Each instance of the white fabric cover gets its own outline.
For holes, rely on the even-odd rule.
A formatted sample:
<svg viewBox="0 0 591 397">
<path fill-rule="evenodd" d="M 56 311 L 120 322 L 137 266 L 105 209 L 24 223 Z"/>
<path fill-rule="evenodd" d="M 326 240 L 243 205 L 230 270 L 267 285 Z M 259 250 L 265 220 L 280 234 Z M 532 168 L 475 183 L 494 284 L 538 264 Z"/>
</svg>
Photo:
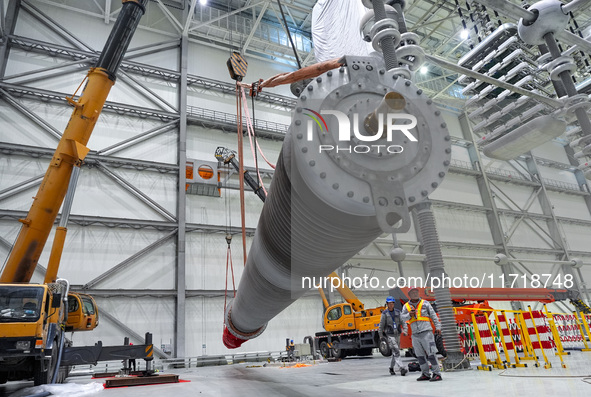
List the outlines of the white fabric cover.
<svg viewBox="0 0 591 397">
<path fill-rule="evenodd" d="M 319 0 L 313 8 L 312 17 L 312 36 L 316 61 L 321 62 L 336 58 L 340 58 L 344 55 L 369 56 L 373 51 L 371 44 L 363 41 L 359 29 L 360 20 L 368 9 L 363 6 L 361 0 Z"/>
</svg>

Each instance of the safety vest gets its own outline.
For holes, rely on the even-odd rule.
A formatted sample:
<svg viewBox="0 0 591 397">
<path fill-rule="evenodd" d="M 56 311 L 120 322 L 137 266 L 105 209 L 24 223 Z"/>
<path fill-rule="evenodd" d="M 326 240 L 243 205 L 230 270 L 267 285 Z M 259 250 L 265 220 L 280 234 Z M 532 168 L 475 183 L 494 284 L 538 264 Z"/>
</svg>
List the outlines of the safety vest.
<svg viewBox="0 0 591 397">
<path fill-rule="evenodd" d="M 417 321 L 431 321 L 430 317 L 427 317 L 421 316 L 423 303 L 424 303 L 424 300 L 421 300 L 418 305 L 416 309 L 417 313 L 417 317 L 416 318 L 412 318 L 412 316 L 408 321 L 409 325 Z M 406 308 L 409 313 L 411 312 L 412 308 L 409 301 L 405 304 Z"/>
</svg>

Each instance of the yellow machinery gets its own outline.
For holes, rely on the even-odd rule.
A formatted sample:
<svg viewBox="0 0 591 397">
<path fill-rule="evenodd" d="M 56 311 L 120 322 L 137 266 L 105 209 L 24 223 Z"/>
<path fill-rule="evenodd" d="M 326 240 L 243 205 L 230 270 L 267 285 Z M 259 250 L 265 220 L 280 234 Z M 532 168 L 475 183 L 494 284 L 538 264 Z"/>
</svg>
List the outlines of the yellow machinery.
<svg viewBox="0 0 591 397">
<path fill-rule="evenodd" d="M 66 325 L 65 324 L 66 331 L 90 331 L 97 327 L 99 322 L 99 316 L 96 304 L 92 296 L 86 294 L 74 293 L 70 293 L 68 296 L 68 313 Z"/>
<path fill-rule="evenodd" d="M 0 382 L 34 378 L 35 385 L 58 381 L 66 375 L 59 367 L 64 346 L 69 345 L 64 337 L 65 331 L 84 331 L 94 329 L 98 324 L 98 313 L 96 304 L 91 296 L 69 292 L 67 280 L 56 280 L 67 230 L 67 199 L 55 236 L 47 268 L 44 284 L 28 284 L 34 271 L 67 192 L 73 196 L 79 168 L 90 149 L 86 146 L 112 86 L 115 82 L 117 71 L 141 17 L 145 11 L 146 0 L 122 0 L 123 5 L 114 26 L 96 65 L 87 73 L 85 89 L 77 100 L 74 96 L 66 98 L 74 109 L 26 218 L 19 221 L 23 224 L 0 278 Z M 98 353 L 89 361 L 97 362 Z M 65 357 L 63 362 L 77 363 Z"/>
<path fill-rule="evenodd" d="M 326 332 L 318 332 L 315 336 L 322 355 L 326 357 L 332 356 L 336 358 L 343 358 L 348 355 L 372 355 L 372 348 L 379 348 L 383 355 L 388 356 L 390 351 L 383 350 L 380 346 L 380 336 L 378 330 L 382 312 L 384 307 L 365 309 L 364 305 L 350 289 L 342 281 L 337 274 L 333 272 L 328 277 L 328 285 L 334 285 L 336 289 L 347 302 L 330 305 L 322 288 L 319 289 L 325 308 L 323 319 L 323 326 Z"/>
</svg>

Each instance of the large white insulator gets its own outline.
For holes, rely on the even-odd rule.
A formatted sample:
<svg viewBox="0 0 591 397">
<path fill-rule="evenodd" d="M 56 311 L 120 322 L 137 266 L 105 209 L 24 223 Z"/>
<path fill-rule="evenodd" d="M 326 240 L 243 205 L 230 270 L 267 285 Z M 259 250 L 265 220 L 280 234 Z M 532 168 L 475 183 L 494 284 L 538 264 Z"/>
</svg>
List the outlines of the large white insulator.
<svg viewBox="0 0 591 397">
<path fill-rule="evenodd" d="M 520 38 L 526 43 L 532 45 L 539 45 L 545 43 L 544 36 L 548 33 L 558 34 L 564 30 L 568 23 L 569 19 L 569 15 L 563 11 L 563 3 L 558 0 L 542 0 L 529 8 L 528 11 L 534 13 L 535 17 L 534 21 L 525 21 L 521 18 L 518 25 L 518 33 Z"/>
<path fill-rule="evenodd" d="M 304 278 L 327 276 L 382 234 L 408 231 L 411 224 L 408 208 L 425 200 L 441 183 L 449 168 L 451 156 L 451 139 L 441 112 L 429 97 L 411 82 L 386 69 L 384 61 L 375 58 L 345 56 L 346 67 L 328 72 L 314 79 L 299 97 L 289 130 L 283 144 L 267 199 L 263 208 L 236 296 L 227 306 L 224 342 L 228 347 L 235 347 L 263 332 L 267 322 L 305 293 L 310 287 L 303 284 Z"/>
</svg>

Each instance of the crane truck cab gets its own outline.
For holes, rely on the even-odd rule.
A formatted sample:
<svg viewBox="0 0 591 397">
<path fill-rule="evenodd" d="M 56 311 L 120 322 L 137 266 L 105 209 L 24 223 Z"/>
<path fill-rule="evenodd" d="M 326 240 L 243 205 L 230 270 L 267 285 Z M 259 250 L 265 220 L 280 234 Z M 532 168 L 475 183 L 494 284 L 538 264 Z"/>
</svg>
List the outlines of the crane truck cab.
<svg viewBox="0 0 591 397">
<path fill-rule="evenodd" d="M 56 283 L 44 284 L 33 284 L 1 283 L 0 288 L 0 356 L 0 384 L 14 380 L 24 380 L 32 378 L 36 385 L 48 383 L 53 375 L 62 333 L 66 331 L 85 331 L 94 329 L 98 324 L 98 311 L 94 299 L 87 294 L 68 293 L 68 315 L 66 316 L 65 303 L 62 297 L 65 293 L 64 285 Z"/>
<path fill-rule="evenodd" d="M 61 285 L 55 284 L 8 284 L 0 284 L 0 340 L 0 384 L 4 383 L 9 380 L 22 380 L 33 378 L 36 385 L 47 383 L 53 371 L 53 365 L 57 360 L 57 350 L 60 333 L 60 325 L 64 318 L 64 311 L 60 309 L 63 303 Z"/>
<path fill-rule="evenodd" d="M 76 293 L 68 293 L 68 313 L 66 325 L 66 331 L 90 331 L 96 328 L 99 323 L 99 318 L 98 309 L 95 301 L 92 296 L 86 294 Z"/>
</svg>

